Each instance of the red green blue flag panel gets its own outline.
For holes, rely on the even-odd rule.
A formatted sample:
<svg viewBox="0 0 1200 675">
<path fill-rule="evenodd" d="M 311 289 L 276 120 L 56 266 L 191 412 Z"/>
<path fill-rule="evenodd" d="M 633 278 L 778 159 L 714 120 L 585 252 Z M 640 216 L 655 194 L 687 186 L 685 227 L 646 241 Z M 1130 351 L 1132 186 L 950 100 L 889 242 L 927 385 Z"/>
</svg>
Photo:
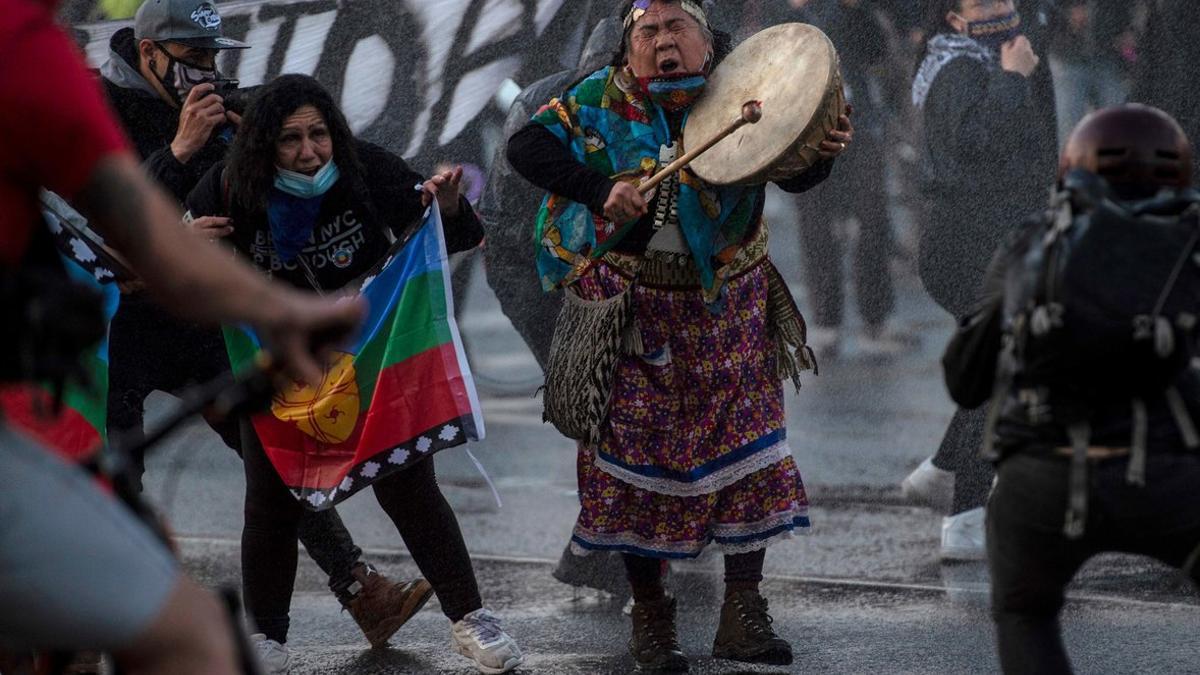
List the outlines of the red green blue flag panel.
<svg viewBox="0 0 1200 675">
<path fill-rule="evenodd" d="M 252 418 L 254 429 L 276 471 L 295 496 L 312 509 L 326 509 L 386 476 L 440 450 L 483 438 L 484 428 L 478 399 L 454 318 L 448 261 L 441 218 L 436 207 L 430 209 L 416 233 L 405 243 L 398 242 L 386 258 L 361 280 L 359 292 L 368 305 L 368 317 L 357 339 L 337 352 L 317 386 L 294 383 L 275 395 L 270 410 Z M 261 346 L 257 336 L 246 327 L 225 327 L 226 346 L 235 371 L 250 366 Z"/>
</svg>

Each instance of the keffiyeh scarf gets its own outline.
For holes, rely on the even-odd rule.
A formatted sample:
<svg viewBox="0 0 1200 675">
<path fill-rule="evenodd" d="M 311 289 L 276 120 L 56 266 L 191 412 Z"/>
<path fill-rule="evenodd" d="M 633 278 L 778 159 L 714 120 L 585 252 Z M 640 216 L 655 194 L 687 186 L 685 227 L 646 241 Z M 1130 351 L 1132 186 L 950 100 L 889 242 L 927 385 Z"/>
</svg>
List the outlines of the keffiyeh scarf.
<svg viewBox="0 0 1200 675">
<path fill-rule="evenodd" d="M 912 88 L 912 104 L 919 110 L 923 110 L 934 81 L 942 69 L 955 58 L 966 57 L 979 61 L 991 69 L 998 65 L 997 53 L 971 38 L 957 33 L 941 33 L 931 38 L 928 43 L 926 56 L 917 72 Z"/>
</svg>

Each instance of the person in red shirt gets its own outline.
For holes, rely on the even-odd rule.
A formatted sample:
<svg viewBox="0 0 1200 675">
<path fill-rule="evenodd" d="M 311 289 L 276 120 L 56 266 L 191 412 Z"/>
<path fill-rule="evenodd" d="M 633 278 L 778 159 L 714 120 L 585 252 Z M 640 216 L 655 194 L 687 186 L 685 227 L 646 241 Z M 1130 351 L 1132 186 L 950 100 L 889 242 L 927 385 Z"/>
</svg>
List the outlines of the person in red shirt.
<svg viewBox="0 0 1200 675">
<path fill-rule="evenodd" d="M 348 334 L 362 318 L 361 305 L 318 298 L 272 284 L 199 238 L 180 237 L 180 213 L 174 202 L 144 176 L 105 105 L 102 94 L 67 35 L 53 23 L 54 2 L 5 0 L 0 17 L 0 282 L 19 276 L 41 218 L 37 199 L 41 189 L 50 189 L 71 201 L 131 263 L 157 299 L 190 320 L 252 324 L 290 374 L 309 382 L 320 380 L 321 342 Z M 94 487 L 81 470 L 64 464 L 4 425 L 0 414 L 0 602 L 0 648 L 99 649 L 112 652 L 123 667 L 147 673 L 236 673 L 232 634 L 216 599 L 184 576 L 168 552 L 136 518 Z M 21 298 L 4 298 L 4 314 L 10 317 Z"/>
</svg>

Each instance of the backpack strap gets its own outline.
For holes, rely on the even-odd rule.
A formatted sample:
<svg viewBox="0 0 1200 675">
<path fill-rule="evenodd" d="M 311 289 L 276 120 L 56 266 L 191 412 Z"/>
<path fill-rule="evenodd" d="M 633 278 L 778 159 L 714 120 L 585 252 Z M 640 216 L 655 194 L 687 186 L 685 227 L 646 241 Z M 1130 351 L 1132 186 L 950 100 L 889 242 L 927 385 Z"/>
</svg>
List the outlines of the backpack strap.
<svg viewBox="0 0 1200 675">
<path fill-rule="evenodd" d="M 222 202 L 225 215 L 230 217 L 232 208 L 232 195 L 227 166 L 223 166 L 221 176 Z"/>
<path fill-rule="evenodd" d="M 1014 341 L 1011 336 L 1005 336 L 1004 344 L 998 357 L 996 367 L 997 371 L 991 396 L 989 400 L 987 414 L 985 420 L 982 450 L 982 457 L 995 462 L 998 458 L 995 452 L 995 442 L 996 428 L 1008 393 L 1015 379 L 1015 370 L 1013 348 Z"/>
<path fill-rule="evenodd" d="M 1200 585 L 1200 546 L 1197 546 L 1195 550 L 1187 557 L 1181 569 L 1185 576 L 1192 579 L 1194 583 Z"/>
<path fill-rule="evenodd" d="M 1126 479 L 1128 484 L 1144 488 L 1148 440 L 1148 417 L 1147 408 L 1144 400 L 1136 397 L 1132 401 L 1132 428 L 1131 453 L 1127 468 Z"/>
<path fill-rule="evenodd" d="M 1195 450 L 1200 447 L 1200 437 L 1180 393 L 1175 387 L 1171 386 L 1165 392 L 1167 404 L 1183 437 L 1185 446 L 1190 450 Z"/>
<path fill-rule="evenodd" d="M 1068 479 L 1068 507 L 1064 527 L 1064 534 L 1068 539 L 1077 540 L 1083 536 L 1086 526 L 1088 506 L 1088 450 L 1091 434 L 1090 424 L 1086 421 L 1079 421 L 1068 426 L 1068 436 L 1073 444 Z"/>
</svg>

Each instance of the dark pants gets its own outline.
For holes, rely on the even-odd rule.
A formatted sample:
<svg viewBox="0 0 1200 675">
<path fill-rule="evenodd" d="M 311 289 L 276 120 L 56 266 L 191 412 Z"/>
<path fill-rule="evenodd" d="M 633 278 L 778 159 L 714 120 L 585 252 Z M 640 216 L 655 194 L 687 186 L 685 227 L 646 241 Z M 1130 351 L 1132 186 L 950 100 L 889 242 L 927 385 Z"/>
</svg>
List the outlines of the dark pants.
<svg viewBox="0 0 1200 675">
<path fill-rule="evenodd" d="M 842 159 L 830 178 L 815 188 L 798 196 L 800 239 L 804 265 L 805 284 L 808 289 L 815 325 L 823 327 L 840 327 L 844 318 L 844 247 L 834 231 L 837 220 L 855 217 L 860 222 L 859 234 L 853 254 L 852 269 L 857 304 L 864 322 L 869 325 L 882 325 L 894 310 L 895 298 L 890 269 L 893 239 L 887 207 L 882 148 L 880 143 L 864 136 L 862 142 Z"/>
<path fill-rule="evenodd" d="M 928 223 L 922 237 L 918 268 L 926 290 L 933 299 L 957 321 L 975 310 L 981 292 L 980 285 L 996 244 L 994 231 L 1000 227 L 995 215 L 981 220 L 972 218 L 970 212 L 935 203 Z M 957 410 L 933 459 L 935 467 L 956 473 L 952 515 L 981 507 L 986 503 L 994 469 L 980 456 L 987 413 L 986 406 L 973 410 Z"/>
<path fill-rule="evenodd" d="M 242 539 L 243 594 L 247 612 L 261 632 L 276 641 L 285 642 L 289 625 L 290 602 L 296 574 L 297 550 L 294 544 L 299 524 L 309 512 L 288 490 L 272 466 L 249 423 L 242 423 L 242 438 L 246 476 L 245 520 Z M 372 488 L 380 505 L 395 525 L 421 573 L 432 585 L 447 617 L 455 622 L 482 605 L 470 559 L 455 516 L 437 483 L 431 458 L 375 482 Z"/>
<path fill-rule="evenodd" d="M 939 469 L 954 472 L 955 480 L 951 514 L 957 514 L 984 506 L 987 501 L 994 474 L 992 466 L 981 457 L 981 452 L 988 407 L 984 406 L 973 410 L 957 409 L 933 458 L 933 464 Z"/>
<path fill-rule="evenodd" d="M 1122 458 L 1092 465 L 1090 473 L 1088 515 L 1084 537 L 1073 541 L 1062 534 L 1068 499 L 1068 461 L 1061 459 L 1017 455 L 1004 460 L 998 468 L 999 481 L 990 498 L 987 521 L 987 545 L 992 587 L 992 612 L 996 623 L 1001 665 L 1006 673 L 1070 673 L 1070 664 L 1061 640 L 1058 617 L 1064 601 L 1064 590 L 1084 561 L 1101 552 L 1119 552 L 1149 555 L 1175 567 L 1185 568 L 1193 580 L 1200 581 L 1196 560 L 1200 549 L 1200 455 L 1160 454 L 1148 457 L 1145 487 L 1130 486 L 1125 479 L 1127 462 Z"/>
<path fill-rule="evenodd" d="M 625 567 L 627 579 L 633 589 L 635 601 L 645 589 L 661 590 L 663 578 L 668 560 L 626 553 L 621 553 L 621 557 Z M 762 581 L 766 548 L 744 553 L 724 555 L 725 580 L 726 584 L 747 584 L 756 585 Z"/>
<path fill-rule="evenodd" d="M 188 387 L 214 379 L 230 367 L 219 329 L 204 328 L 176 320 L 138 296 L 125 296 L 110 328 L 108 422 L 109 432 L 130 440 L 143 432 L 144 400 L 155 390 L 179 395 Z M 341 594 L 353 584 L 351 570 L 362 556 L 335 510 L 320 513 L 306 512 L 298 525 L 298 538 L 316 563 L 328 577 L 331 590 Z M 219 434 L 225 444 L 237 453 L 242 454 L 238 419 L 229 419 L 209 426 Z M 139 484 L 144 473 L 144 452 L 131 457 Z"/>
<path fill-rule="evenodd" d="M 136 439 L 143 429 L 145 399 L 155 390 L 179 395 L 187 388 L 212 380 L 230 368 L 219 329 L 202 327 L 180 321 L 170 316 L 139 295 L 124 295 L 110 326 L 109 351 L 108 429 L 113 438 Z M 236 419 L 210 425 L 230 448 L 239 451 L 239 434 Z M 144 473 L 144 452 L 131 457 L 139 484 Z"/>
</svg>

